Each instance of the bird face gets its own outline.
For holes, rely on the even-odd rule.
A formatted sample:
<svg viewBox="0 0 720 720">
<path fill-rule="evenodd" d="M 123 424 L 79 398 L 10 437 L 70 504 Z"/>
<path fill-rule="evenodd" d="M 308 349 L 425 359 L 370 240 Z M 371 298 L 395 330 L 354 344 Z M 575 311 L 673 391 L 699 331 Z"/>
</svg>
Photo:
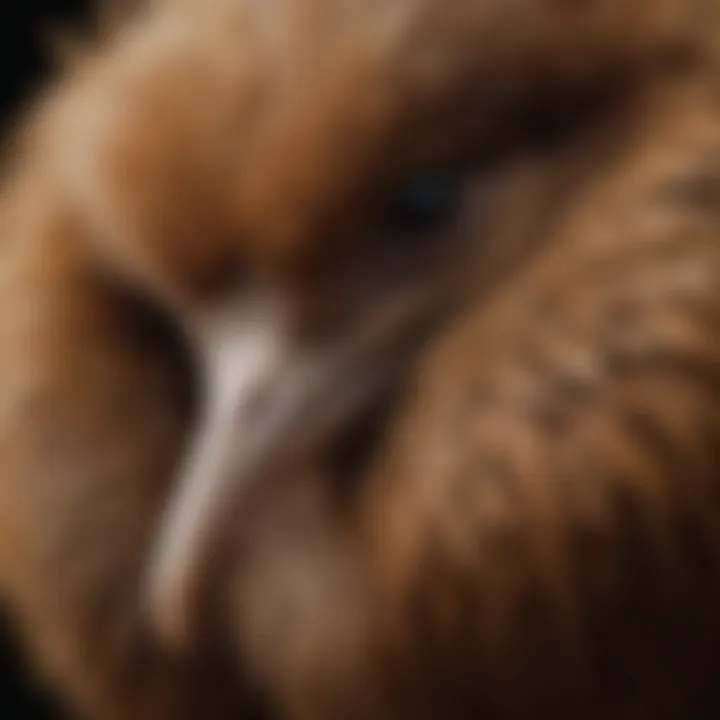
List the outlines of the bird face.
<svg viewBox="0 0 720 720">
<path fill-rule="evenodd" d="M 64 149 L 58 163 L 72 202 L 92 226 L 99 256 L 154 303 L 165 308 L 183 331 L 200 369 L 203 402 L 196 430 L 163 521 L 149 571 L 150 605 L 166 635 L 174 639 L 186 633 L 194 589 L 221 516 L 260 478 L 293 465 L 325 443 L 391 389 L 447 309 L 467 291 L 483 242 L 475 220 L 486 191 L 472 163 L 457 161 L 466 148 L 451 132 L 438 143 L 428 109 L 443 115 L 454 102 L 452 90 L 439 94 L 434 84 L 397 84 L 392 62 L 405 50 L 410 16 L 378 7 L 373 27 L 353 24 L 353 3 L 339 5 L 330 27 L 323 31 L 313 15 L 283 7 L 284 21 L 273 24 L 266 15 L 280 4 L 218 6 L 217 12 L 159 10 L 119 42 L 113 53 L 82 69 L 64 121 L 83 126 L 82 145 Z"/>
<path fill-rule="evenodd" d="M 296 463 L 346 426 L 409 371 L 414 354 L 453 304 L 478 287 L 480 272 L 495 274 L 487 254 L 488 164 L 467 159 L 484 155 L 507 109 L 534 87 L 541 95 L 546 83 L 586 85 L 596 66 L 613 69 L 613 54 L 644 53 L 672 25 L 662 12 L 655 26 L 637 8 L 612 15 L 633 39 L 624 45 L 593 9 L 572 11 L 551 3 L 538 3 L 538 15 L 514 26 L 517 11 L 501 3 L 461 2 L 448 14 L 442 3 L 407 0 L 400 2 L 218 2 L 160 3 L 89 66 L 81 67 L 60 119 L 74 129 L 57 162 L 70 201 L 92 228 L 99 256 L 175 319 L 187 338 L 201 370 L 203 406 L 196 431 L 167 510 L 149 572 L 151 606 L 169 636 L 181 636 L 188 622 L 188 606 L 218 519 L 259 478 Z M 574 41 L 574 30 L 597 29 L 596 47 L 587 63 L 561 45 Z M 560 12 L 564 17 L 557 47 L 546 36 Z M 512 26 L 515 43 L 500 42 Z M 540 37 L 544 53 L 532 50 Z"/>
<path fill-rule="evenodd" d="M 575 629 L 574 597 L 591 610 L 590 631 L 607 632 L 608 589 L 594 584 L 594 567 L 626 568 L 623 528 L 609 508 L 627 508 L 623 485 L 653 517 L 656 480 L 670 494 L 643 428 L 625 428 L 625 379 L 603 371 L 631 335 L 631 355 L 646 336 L 671 358 L 670 378 L 652 372 L 638 402 L 675 436 L 678 412 L 664 401 L 683 396 L 690 414 L 704 393 L 685 383 L 715 339 L 684 312 L 714 303 L 710 279 L 697 280 L 696 261 L 710 257 L 709 245 L 672 234 L 692 268 L 692 291 L 652 212 L 665 165 L 644 153 L 676 142 L 675 127 L 707 116 L 674 92 L 656 105 L 651 92 L 672 82 L 696 44 L 681 19 L 697 8 L 681 0 L 604 0 L 597 2 L 462 0 L 157 0 L 69 72 L 40 116 L 23 162 L 38 163 L 9 196 L 17 263 L 8 265 L 6 334 L 3 381 L 22 402 L 8 410 L 3 443 L 9 504 L 22 510 L 3 540 L 14 591 L 47 665 L 102 717 L 195 716 L 185 697 L 206 698 L 207 654 L 184 656 L 203 665 L 199 688 L 148 631 L 176 642 L 191 640 L 202 618 L 241 662 L 228 664 L 233 695 L 250 679 L 297 717 L 448 715 L 466 693 L 479 700 L 488 690 L 524 704 L 524 670 L 544 700 L 547 678 L 571 695 L 546 626 Z M 189 440 L 179 386 L 192 384 L 174 337 L 148 347 L 144 312 L 169 318 L 183 333 L 199 371 L 200 403 Z M 677 467 L 693 467 L 700 451 L 680 432 Z M 588 118 L 557 124 L 565 108 L 598 99 Z M 137 613 L 138 567 L 153 626 Z M 536 109 L 545 110 L 556 140 L 522 136 L 541 134 Z M 350 479 L 358 491 L 339 507 L 334 489 Z M 364 697 L 400 711 L 383 713 L 354 707 Z M 222 577 L 206 574 L 222 550 Z M 619 669 L 628 668 L 624 628 L 622 637 Z M 564 563 L 582 571 L 565 585 Z M 576 434 L 565 417 L 583 416 Z M 535 615 L 535 597 L 549 610 Z M 179 459 L 176 477 L 165 473 Z"/>
</svg>

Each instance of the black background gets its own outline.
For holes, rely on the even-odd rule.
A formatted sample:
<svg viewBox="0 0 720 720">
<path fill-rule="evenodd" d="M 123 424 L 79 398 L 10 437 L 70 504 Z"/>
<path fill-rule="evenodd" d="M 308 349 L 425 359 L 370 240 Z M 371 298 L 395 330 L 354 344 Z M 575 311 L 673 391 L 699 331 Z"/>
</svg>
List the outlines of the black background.
<svg viewBox="0 0 720 720">
<path fill-rule="evenodd" d="M 90 0 L 0 0 L 0 117 L 4 119 L 13 114 L 22 102 L 33 91 L 49 69 L 49 54 L 46 50 L 48 31 L 59 25 L 73 25 L 84 20 Z"/>
</svg>

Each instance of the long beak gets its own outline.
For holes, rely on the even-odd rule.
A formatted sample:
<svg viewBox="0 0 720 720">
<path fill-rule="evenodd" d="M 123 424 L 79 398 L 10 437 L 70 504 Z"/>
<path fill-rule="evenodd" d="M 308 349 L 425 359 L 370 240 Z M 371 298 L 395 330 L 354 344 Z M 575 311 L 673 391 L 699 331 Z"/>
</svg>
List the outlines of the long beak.
<svg viewBox="0 0 720 720">
<path fill-rule="evenodd" d="M 410 302 L 383 313 L 382 320 L 367 332 L 326 347 L 298 353 L 278 363 L 278 346 L 272 332 L 264 334 L 262 342 L 252 342 L 239 324 L 214 338 L 216 362 L 208 364 L 208 388 L 209 402 L 179 480 L 167 506 L 149 568 L 149 607 L 153 624 L 167 643 L 180 646 L 188 641 L 206 570 L 221 529 L 241 517 L 242 501 L 248 491 L 271 472 L 287 469 L 287 475 L 292 478 L 292 468 L 328 442 L 330 437 L 386 391 L 402 366 L 400 346 L 409 346 L 410 318 L 417 306 Z"/>
</svg>

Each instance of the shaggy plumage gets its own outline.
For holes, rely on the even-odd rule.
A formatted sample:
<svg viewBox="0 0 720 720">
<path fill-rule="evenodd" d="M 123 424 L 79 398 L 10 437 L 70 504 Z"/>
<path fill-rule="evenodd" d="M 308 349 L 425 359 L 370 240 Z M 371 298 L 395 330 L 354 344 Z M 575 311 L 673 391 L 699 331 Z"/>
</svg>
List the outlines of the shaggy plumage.
<svg viewBox="0 0 720 720">
<path fill-rule="evenodd" d="M 105 720 L 147 720 L 249 717 L 254 711 L 297 720 L 574 717 L 693 718 L 716 714 L 720 594 L 718 357 L 720 353 L 719 118 L 714 0 L 369 0 L 197 0 L 158 2 L 138 7 L 48 89 L 11 148 L 1 201 L 0 329 L 0 587 L 40 671 L 78 713 Z M 261 393 L 245 417 L 207 401 L 226 365 L 215 365 L 219 316 L 270 296 L 282 309 L 267 371 L 249 375 Z M 306 361 L 321 381 L 307 403 L 281 412 L 284 425 L 255 432 L 300 383 L 293 373 Z M 351 386 L 363 389 L 338 418 L 327 409 Z M 242 351 L 251 322 L 229 336 Z"/>
</svg>

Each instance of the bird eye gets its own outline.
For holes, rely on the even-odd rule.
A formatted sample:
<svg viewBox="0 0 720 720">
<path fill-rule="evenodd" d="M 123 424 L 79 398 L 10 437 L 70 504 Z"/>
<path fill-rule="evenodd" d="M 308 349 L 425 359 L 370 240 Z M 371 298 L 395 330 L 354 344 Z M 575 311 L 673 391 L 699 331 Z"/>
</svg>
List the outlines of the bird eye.
<svg viewBox="0 0 720 720">
<path fill-rule="evenodd" d="M 385 207 L 383 228 L 396 239 L 414 238 L 431 233 L 438 230 L 451 219 L 458 207 L 464 179 L 460 173 L 440 172 L 417 174 L 412 178 L 395 193 Z"/>
</svg>

